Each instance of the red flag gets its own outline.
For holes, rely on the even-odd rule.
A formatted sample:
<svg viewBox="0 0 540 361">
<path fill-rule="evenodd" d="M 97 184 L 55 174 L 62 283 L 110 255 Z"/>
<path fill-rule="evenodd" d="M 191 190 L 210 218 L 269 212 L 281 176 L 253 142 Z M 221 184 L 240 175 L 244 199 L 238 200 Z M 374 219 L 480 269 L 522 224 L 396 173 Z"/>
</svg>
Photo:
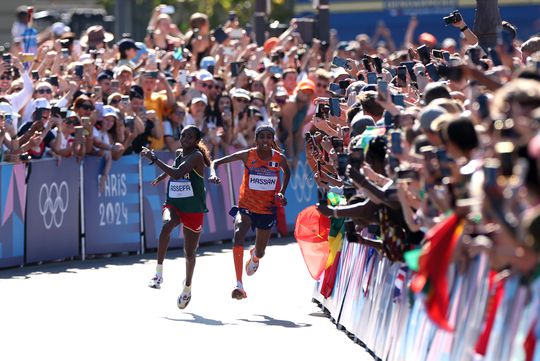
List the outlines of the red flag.
<svg viewBox="0 0 540 361">
<path fill-rule="evenodd" d="M 463 229 L 463 221 L 454 213 L 443 221 L 431 228 L 426 235 L 427 242 L 422 251 L 419 261 L 419 269 L 418 273 L 414 278 L 411 284 L 411 290 L 416 293 L 421 292 L 429 278 L 430 288 L 426 302 L 427 313 L 431 320 L 440 327 L 448 331 L 452 331 L 452 327 L 448 324 L 447 315 L 449 302 L 447 274 L 452 255 L 458 240 L 461 236 Z"/>
<path fill-rule="evenodd" d="M 299 213 L 296 222 L 294 235 L 300 248 L 309 272 L 314 279 L 318 280 L 325 268 L 329 254 L 329 245 L 328 241 L 330 226 L 330 219 L 320 213 L 315 206 L 310 206 Z"/>
</svg>

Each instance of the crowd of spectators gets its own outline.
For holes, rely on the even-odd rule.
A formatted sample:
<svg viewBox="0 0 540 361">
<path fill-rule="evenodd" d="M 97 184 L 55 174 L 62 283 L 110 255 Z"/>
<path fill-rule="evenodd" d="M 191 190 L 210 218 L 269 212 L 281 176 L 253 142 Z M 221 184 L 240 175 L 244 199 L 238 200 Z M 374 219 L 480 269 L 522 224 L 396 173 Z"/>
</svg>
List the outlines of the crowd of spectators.
<svg viewBox="0 0 540 361">
<path fill-rule="evenodd" d="M 211 29 L 207 15 L 197 12 L 190 17 L 189 30 L 182 34 L 162 5 L 154 8 L 144 41 L 138 43 L 127 34 L 117 40 L 101 26 L 90 26 L 80 38 L 59 22 L 42 33 L 31 31 L 31 8 L 19 8 L 12 47 L 4 50 L 0 67 L 0 159 L 4 162 L 19 162 L 46 157 L 104 157 L 108 166 L 123 155 L 139 153 L 143 147 L 173 151 L 178 148 L 181 128 L 193 124 L 204 133 L 204 141 L 215 158 L 255 144 L 255 128 L 264 122 L 272 125 L 293 169 L 304 152 L 321 191 L 345 194 L 348 204 L 332 207 L 322 201 L 318 208 L 325 215 L 347 218 L 348 238 L 374 243 L 393 260 L 402 260 L 404 251 L 421 245 L 426 230 L 454 211 L 468 221 L 467 234 L 487 236 L 490 242 L 481 244 L 468 238 L 462 245 L 470 252 L 489 247 L 495 267 L 512 267 L 527 275 L 538 272 L 540 250 L 538 166 L 540 157 L 540 35 L 521 40 L 515 26 L 504 21 L 499 28 L 501 43 L 491 50 L 478 47 L 478 38 L 459 16 L 448 26 L 449 38 L 441 42 L 426 32 L 413 39 L 419 21 L 411 17 L 402 46 L 396 46 L 387 27 L 381 23 L 372 37 L 362 33 L 353 41 L 339 41 L 333 30 L 328 44 L 313 38 L 309 47 L 298 31 L 294 18 L 283 35 L 267 39 L 260 48 L 233 13 L 222 27 Z M 460 33 L 461 43 L 452 39 Z"/>
</svg>

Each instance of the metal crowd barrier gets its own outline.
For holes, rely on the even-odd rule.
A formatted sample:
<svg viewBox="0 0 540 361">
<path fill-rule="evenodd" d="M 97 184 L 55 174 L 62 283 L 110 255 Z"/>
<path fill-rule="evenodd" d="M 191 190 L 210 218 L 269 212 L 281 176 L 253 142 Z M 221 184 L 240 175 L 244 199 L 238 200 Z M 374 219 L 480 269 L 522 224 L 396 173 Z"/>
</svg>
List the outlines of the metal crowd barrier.
<svg viewBox="0 0 540 361">
<path fill-rule="evenodd" d="M 335 283 L 331 296 L 325 299 L 320 293 L 322 282 L 316 282 L 313 293 L 313 299 L 332 321 L 352 339 L 364 347 L 377 359 L 392 361 L 479 360 L 487 361 L 526 360 L 525 341 L 536 340 L 536 350 L 532 359 L 536 361 L 540 360 L 540 278 L 530 285 L 525 285 L 518 276 L 511 276 L 503 281 L 497 279 L 489 270 L 488 257 L 482 254 L 473 259 L 464 272 L 452 264 L 448 273 L 450 289 L 450 303 L 448 319 L 455 331 L 449 332 L 437 328 L 428 317 L 424 305 L 424 294 L 413 295 L 406 289 L 413 273 L 402 263 L 392 263 L 372 248 L 358 243 L 350 243 L 344 240 Z M 496 288 L 503 293 L 495 313 L 492 308 L 497 301 Z"/>
<path fill-rule="evenodd" d="M 151 166 L 137 155 L 129 155 L 114 161 L 103 191 L 99 191 L 99 174 L 103 166 L 103 159 L 95 157 L 86 157 L 80 162 L 73 158 L 35 160 L 25 164 L 0 163 L 0 268 L 18 266 L 39 262 L 75 258 L 84 259 L 91 255 L 130 252 L 143 253 L 147 250 L 156 249 L 161 227 L 161 207 L 165 199 L 166 181 L 153 187 L 150 182 L 161 173 L 157 167 Z M 240 161 L 218 168 L 218 174 L 222 180 L 222 185 L 206 185 L 208 212 L 205 217 L 205 223 L 200 243 L 231 239 L 233 232 L 233 218 L 227 215 L 231 207 L 235 203 L 244 169 Z M 288 226 L 292 229 L 297 213 L 316 200 L 316 190 L 304 158 L 292 174 L 290 186 L 286 195 L 290 204 L 285 208 Z M 184 243 L 181 232 L 173 231 L 170 247 L 180 247 Z M 158 152 L 159 158 L 172 164 L 174 152 Z"/>
</svg>

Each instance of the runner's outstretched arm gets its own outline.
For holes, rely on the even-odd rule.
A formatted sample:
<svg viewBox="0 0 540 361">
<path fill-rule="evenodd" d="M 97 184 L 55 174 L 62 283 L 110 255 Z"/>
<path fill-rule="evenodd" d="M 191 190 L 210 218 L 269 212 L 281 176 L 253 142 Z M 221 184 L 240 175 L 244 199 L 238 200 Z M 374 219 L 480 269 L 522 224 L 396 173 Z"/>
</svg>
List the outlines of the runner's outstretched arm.
<svg viewBox="0 0 540 361">
<path fill-rule="evenodd" d="M 150 160 L 172 179 L 177 180 L 182 178 L 198 165 L 201 162 L 203 162 L 203 155 L 199 152 L 195 152 L 191 154 L 176 168 L 168 165 L 162 161 L 157 158 L 153 151 L 143 146 L 143 150 L 141 153 L 142 156 L 146 157 Z"/>
<path fill-rule="evenodd" d="M 242 160 L 244 163 L 247 162 L 248 153 L 250 149 L 242 150 L 221 158 L 215 160 L 211 162 L 210 169 L 210 174 L 209 181 L 213 183 L 220 183 L 220 179 L 216 174 L 216 169 L 219 165 L 228 163 L 239 160 Z"/>
</svg>

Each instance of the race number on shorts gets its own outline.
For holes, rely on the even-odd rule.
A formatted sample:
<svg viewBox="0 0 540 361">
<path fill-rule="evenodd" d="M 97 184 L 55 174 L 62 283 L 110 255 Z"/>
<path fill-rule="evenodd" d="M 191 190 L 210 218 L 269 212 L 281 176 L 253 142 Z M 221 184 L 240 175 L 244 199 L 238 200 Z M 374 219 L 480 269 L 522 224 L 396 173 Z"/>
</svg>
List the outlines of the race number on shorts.
<svg viewBox="0 0 540 361">
<path fill-rule="evenodd" d="M 185 180 L 174 181 L 170 181 L 169 186 L 168 194 L 170 198 L 182 198 L 193 197 L 194 195 L 191 183 L 189 180 L 185 179 Z"/>
</svg>

